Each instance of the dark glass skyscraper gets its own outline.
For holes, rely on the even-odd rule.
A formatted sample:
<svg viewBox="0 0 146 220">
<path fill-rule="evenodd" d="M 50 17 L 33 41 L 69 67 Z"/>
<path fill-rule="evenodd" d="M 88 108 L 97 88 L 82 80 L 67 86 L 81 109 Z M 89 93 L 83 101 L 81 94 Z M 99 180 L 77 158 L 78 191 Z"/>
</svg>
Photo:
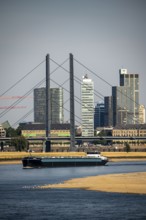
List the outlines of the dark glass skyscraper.
<svg viewBox="0 0 146 220">
<path fill-rule="evenodd" d="M 46 101 L 45 103 L 46 95 L 46 88 L 37 88 L 35 89 L 34 90 L 34 122 L 45 123 L 45 117 L 46 113 L 45 115 Z"/>
<path fill-rule="evenodd" d="M 112 96 L 106 96 L 108 97 L 104 97 L 104 105 L 105 109 L 104 120 L 104 126 L 111 127 L 109 126 L 113 126 L 113 107 Z"/>
<path fill-rule="evenodd" d="M 63 89 L 61 88 L 52 88 L 50 89 L 51 105 L 51 124 L 59 124 L 64 122 L 63 99 Z M 34 89 L 34 122 L 45 123 L 46 115 L 46 88 L 36 88 L 38 89 Z"/>
<path fill-rule="evenodd" d="M 104 127 L 104 118 L 105 110 L 104 103 L 97 103 L 97 104 L 94 109 L 94 129 L 96 129 L 98 127 Z"/>
<path fill-rule="evenodd" d="M 112 87 L 113 108 L 113 125 L 130 124 L 138 124 L 139 122 L 139 75 L 137 74 L 129 74 L 127 73 L 127 69 L 120 69 L 119 73 L 120 75 L 120 86 L 114 87 Z"/>
</svg>

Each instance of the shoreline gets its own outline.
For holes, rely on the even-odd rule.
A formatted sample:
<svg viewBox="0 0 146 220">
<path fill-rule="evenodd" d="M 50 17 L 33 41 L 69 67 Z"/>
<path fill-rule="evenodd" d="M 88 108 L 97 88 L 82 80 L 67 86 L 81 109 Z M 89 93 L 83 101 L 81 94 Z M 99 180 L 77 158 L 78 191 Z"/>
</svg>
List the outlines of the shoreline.
<svg viewBox="0 0 146 220">
<path fill-rule="evenodd" d="M 84 152 L 47 152 L 49 153 L 41 152 L 43 153 L 38 152 L 30 153 L 32 154 L 25 152 L 0 152 L 0 165 L 13 164 L 22 164 L 22 158 L 25 157 L 31 156 L 34 157 L 48 157 L 46 156 L 53 157 L 62 157 L 66 156 L 68 157 L 73 156 L 77 157 L 84 156 L 87 154 Z M 146 161 L 146 152 L 128 152 L 130 153 L 122 152 L 101 152 L 101 155 L 107 157 L 109 162 L 121 162 L 132 161 L 130 162 L 139 161 Z"/>
<path fill-rule="evenodd" d="M 75 153 L 77 152 L 71 153 L 38 153 L 34 153 L 30 155 L 29 155 L 26 153 L 10 152 L 12 153 L 6 152 L 7 153 L 2 152 L 1 154 L 0 152 L 0 165 L 5 164 L 21 164 L 22 162 L 22 158 L 27 156 L 38 157 L 48 157 L 46 156 L 52 157 L 57 156 L 61 157 L 68 156 L 76 156 L 78 157 L 83 156 L 86 154 L 84 153 Z M 140 153 L 120 153 L 111 153 L 107 152 L 107 153 L 104 152 L 100 154 L 108 158 L 108 162 L 124 162 L 129 161 L 133 162 L 134 161 L 146 161 L 146 151 L 144 154 L 140 152 Z"/>
<path fill-rule="evenodd" d="M 120 158 L 116 158 L 114 159 L 109 159 L 109 162 L 124 162 L 129 161 L 127 162 L 141 161 L 146 161 L 146 159 L 137 158 L 136 160 L 136 158 L 132 159 L 133 158 L 124 158 L 126 159 L 122 158 L 124 159 Z M 2 160 L 0 161 L 0 165 L 4 165 L 5 163 L 5 165 L 12 164 L 22 164 L 22 163 L 21 159 L 15 160 L 17 159 L 13 160 L 9 159 L 11 160 Z"/>
<path fill-rule="evenodd" d="M 141 161 L 146 161 L 146 158 L 111 158 L 110 160 L 110 157 L 108 162 L 123 162 L 130 161 L 128 162 Z M 5 165 L 12 164 L 22 164 L 22 160 L 20 159 L 7 159 L 3 160 L 0 160 L 0 165 L 2 165 L 7 164 Z"/>
<path fill-rule="evenodd" d="M 76 189 L 89 190 L 106 192 L 127 193 L 146 194 L 146 172 L 136 172 L 138 173 L 110 174 L 104 175 L 78 178 L 69 180 L 62 183 L 56 184 L 48 185 L 37 187 L 42 189 L 49 188 L 72 188 Z M 110 153 L 106 152 L 108 153 L 102 153 L 102 155 L 107 156 L 109 160 L 109 162 L 124 162 L 129 161 L 127 162 L 142 161 L 146 161 L 146 153 L 114 153 Z M 22 158 L 25 156 L 24 153 L 19 153 L 15 152 L 17 153 L 7 153 L 5 154 L 1 153 L 0 156 L 0 165 L 8 165 L 21 164 L 22 166 Z M 52 156 L 52 155 L 48 153 L 49 154 L 43 154 L 39 155 L 37 154 L 33 154 L 33 156 Z M 54 155 L 53 153 L 53 156 L 58 156 L 58 154 Z"/>
<path fill-rule="evenodd" d="M 60 189 L 77 189 L 88 190 L 105 192 L 120 193 L 124 193 L 141 194 L 145 194 L 146 196 L 146 172 L 136 172 L 134 173 L 115 174 L 111 174 L 95 176 L 80 178 L 76 178 L 69 180 L 65 181 L 62 183 L 54 184 L 50 184 L 42 186 L 36 187 L 42 189 L 46 189 L 51 188 L 51 189 L 55 188 Z"/>
<path fill-rule="evenodd" d="M 4 161 L 0 161 L 0 165 L 5 165 L 18 164 L 22 164 L 22 161 L 20 160 L 2 160 Z"/>
</svg>

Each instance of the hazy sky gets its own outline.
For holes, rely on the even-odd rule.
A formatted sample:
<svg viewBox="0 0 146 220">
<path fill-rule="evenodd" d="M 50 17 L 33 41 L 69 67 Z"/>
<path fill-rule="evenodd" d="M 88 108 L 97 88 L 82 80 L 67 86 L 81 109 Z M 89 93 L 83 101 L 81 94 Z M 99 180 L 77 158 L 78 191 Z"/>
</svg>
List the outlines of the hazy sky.
<svg viewBox="0 0 146 220">
<path fill-rule="evenodd" d="M 112 85 L 119 85 L 119 68 L 127 68 L 129 73 L 138 73 L 140 77 L 140 104 L 146 105 L 146 48 L 146 0 L 24 0 L 0 0 L 0 95 L 12 86 L 16 81 L 20 79 L 36 66 L 44 60 L 47 53 L 49 53 L 51 58 L 59 64 L 66 60 L 69 56 L 69 52 L 73 54 L 75 59 L 79 61 Z M 10 106 L 16 99 L 7 99 L 13 96 L 22 96 L 26 93 L 38 83 L 45 78 L 45 63 L 43 63 L 24 80 L 0 98 L 0 107 Z M 16 105 L 24 108 L 12 110 L 0 118 L 0 123 L 6 120 L 13 124 L 33 108 L 33 93 L 31 93 L 28 98 Z M 111 95 L 111 87 L 97 77 L 75 62 L 74 67 L 75 76 L 81 79 L 86 72 L 94 81 L 94 86 L 96 91 L 100 92 L 103 96 L 107 96 Z M 59 85 L 69 78 L 69 74 L 61 69 L 59 69 L 51 76 Z M 75 81 L 75 95 L 80 98 L 80 85 Z M 81 108 L 79 103 L 75 103 L 76 114 L 79 118 Z M 65 91 L 65 107 L 69 110 L 68 93 Z M 51 61 L 51 71 L 58 67 Z M 33 114 L 32 114 L 24 121 L 33 121 Z M 65 119 L 69 120 L 69 113 L 65 110 Z M 103 99 L 95 96 L 95 103 Z M 69 63 L 65 62 L 64 68 L 69 69 Z M 55 83 L 51 82 L 51 87 L 58 87 Z M 69 82 L 64 85 L 67 90 L 69 87 Z M 5 109 L 0 109 L 1 114 Z"/>
</svg>

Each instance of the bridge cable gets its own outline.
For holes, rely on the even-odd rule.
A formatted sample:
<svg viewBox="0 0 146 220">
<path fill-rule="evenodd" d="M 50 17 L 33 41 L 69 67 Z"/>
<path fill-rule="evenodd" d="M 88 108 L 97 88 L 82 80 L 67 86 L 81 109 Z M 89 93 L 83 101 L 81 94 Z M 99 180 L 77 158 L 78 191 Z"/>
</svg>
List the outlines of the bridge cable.
<svg viewBox="0 0 146 220">
<path fill-rule="evenodd" d="M 10 89 L 8 89 L 0 95 L 1 96 L 5 95 L 5 94 L 13 88 L 23 80 L 36 69 L 43 63 L 46 61 L 44 60 L 36 66 L 26 74 L 16 82 L 10 87 L 8 88 Z"/>
<path fill-rule="evenodd" d="M 5 110 L 0 113 L 0 119 L 2 117 L 11 110 L 11 108 L 15 106 L 23 100 L 25 96 L 29 95 L 34 89 L 38 87 L 45 82 L 45 78 L 38 83 L 31 89 L 26 93 L 25 92 L 24 96 L 20 97 L 17 101 L 13 102 L 10 106 L 10 108 Z M 64 63 L 68 61 L 68 57 L 64 62 L 54 69 L 51 73 L 52 74 L 58 69 L 62 66 L 60 65 L 64 65 Z"/>
</svg>

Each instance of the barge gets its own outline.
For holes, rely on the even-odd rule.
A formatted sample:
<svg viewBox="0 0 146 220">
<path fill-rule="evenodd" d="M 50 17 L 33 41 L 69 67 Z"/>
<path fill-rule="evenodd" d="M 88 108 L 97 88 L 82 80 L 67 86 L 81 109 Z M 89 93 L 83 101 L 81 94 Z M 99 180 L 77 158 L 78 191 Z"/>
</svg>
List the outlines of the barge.
<svg viewBox="0 0 146 220">
<path fill-rule="evenodd" d="M 107 157 L 105 157 L 101 155 L 98 153 L 93 152 L 91 153 L 87 153 L 87 155 L 82 157 L 34 157 L 32 156 L 28 157 L 24 157 L 22 160 L 23 168 L 34 168 L 51 167 L 60 167 L 83 166 L 96 166 L 105 165 L 108 161 Z"/>
</svg>

